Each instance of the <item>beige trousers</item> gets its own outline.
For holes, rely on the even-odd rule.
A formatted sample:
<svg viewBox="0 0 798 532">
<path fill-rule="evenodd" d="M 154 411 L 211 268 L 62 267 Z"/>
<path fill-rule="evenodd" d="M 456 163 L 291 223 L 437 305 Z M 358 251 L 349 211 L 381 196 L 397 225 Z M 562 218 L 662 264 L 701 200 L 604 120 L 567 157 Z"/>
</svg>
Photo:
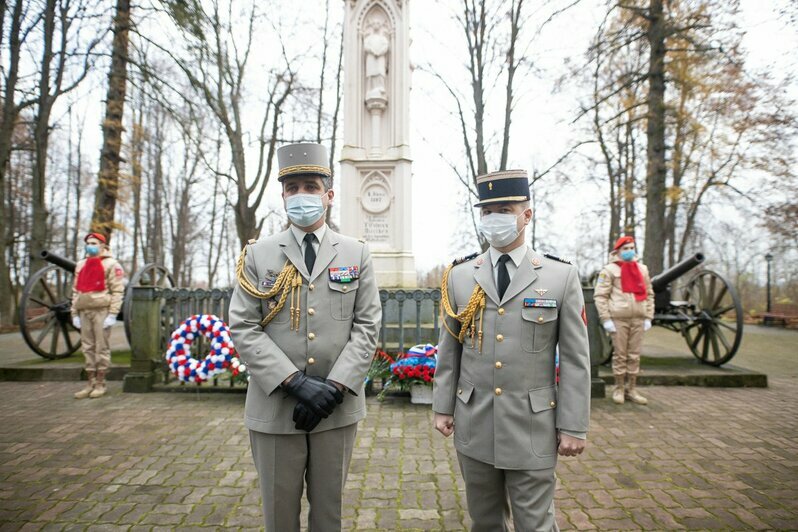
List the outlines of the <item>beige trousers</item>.
<svg viewBox="0 0 798 532">
<path fill-rule="evenodd" d="M 266 532 L 298 532 L 300 528 L 301 497 L 307 480 L 307 497 L 309 505 L 308 532 L 341 531 L 342 497 L 357 431 L 357 423 L 340 428 L 308 434 L 266 434 L 250 430 L 250 439 L 253 457 L 260 483 Z"/>
<path fill-rule="evenodd" d="M 644 319 L 612 319 L 616 327 L 616 332 L 612 334 L 613 353 L 612 364 L 613 374 L 617 376 L 626 375 L 638 375 L 640 368 L 640 358 L 644 333 L 643 327 L 644 323 Z"/>
<path fill-rule="evenodd" d="M 515 532 L 547 531 L 559 531 L 555 518 L 554 497 L 556 483 L 555 468 L 536 470 L 509 470 L 497 469 L 493 465 L 476 460 L 458 452 L 458 460 L 465 483 L 468 511 L 472 521 L 471 532 L 493 532 L 510 531 L 510 510 Z"/>
<path fill-rule="evenodd" d="M 110 328 L 103 328 L 103 323 L 108 314 L 108 309 L 94 309 L 90 310 L 81 310 L 77 312 L 81 322 L 81 342 L 82 348 L 85 358 L 85 366 L 86 370 L 97 371 L 107 371 L 110 367 L 111 363 L 110 348 Z"/>
</svg>

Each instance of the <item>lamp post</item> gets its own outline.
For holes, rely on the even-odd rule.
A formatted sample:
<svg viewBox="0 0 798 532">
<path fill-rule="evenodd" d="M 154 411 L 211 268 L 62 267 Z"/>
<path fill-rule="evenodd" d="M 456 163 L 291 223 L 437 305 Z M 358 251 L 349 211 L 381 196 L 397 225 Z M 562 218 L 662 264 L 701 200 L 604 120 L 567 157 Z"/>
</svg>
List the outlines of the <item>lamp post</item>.
<svg viewBox="0 0 798 532">
<path fill-rule="evenodd" d="M 767 263 L 767 274 L 766 297 L 766 312 L 771 313 L 771 264 L 773 259 L 773 255 L 769 252 L 765 255 L 765 259 Z"/>
</svg>

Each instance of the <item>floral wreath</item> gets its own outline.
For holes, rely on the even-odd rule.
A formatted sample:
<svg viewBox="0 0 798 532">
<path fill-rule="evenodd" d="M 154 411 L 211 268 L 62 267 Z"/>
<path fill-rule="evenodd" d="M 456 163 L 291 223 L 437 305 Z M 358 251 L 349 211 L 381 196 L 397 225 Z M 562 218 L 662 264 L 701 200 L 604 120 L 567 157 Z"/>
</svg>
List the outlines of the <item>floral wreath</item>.
<svg viewBox="0 0 798 532">
<path fill-rule="evenodd" d="M 417 379 L 426 383 L 430 383 L 433 381 L 436 367 L 436 358 L 437 348 L 430 344 L 414 346 L 408 350 L 407 354 L 398 356 L 396 360 L 390 366 L 390 370 L 394 378 L 400 381 L 408 379 Z"/>
<path fill-rule="evenodd" d="M 246 367 L 240 360 L 234 346 L 229 328 L 223 320 L 214 315 L 193 315 L 182 323 L 172 334 L 170 343 L 166 352 L 166 357 L 170 370 L 180 381 L 202 383 L 229 369 L 234 377 L 246 371 Z M 201 362 L 191 356 L 191 346 L 194 340 L 202 334 L 210 340 L 210 352 Z"/>
</svg>

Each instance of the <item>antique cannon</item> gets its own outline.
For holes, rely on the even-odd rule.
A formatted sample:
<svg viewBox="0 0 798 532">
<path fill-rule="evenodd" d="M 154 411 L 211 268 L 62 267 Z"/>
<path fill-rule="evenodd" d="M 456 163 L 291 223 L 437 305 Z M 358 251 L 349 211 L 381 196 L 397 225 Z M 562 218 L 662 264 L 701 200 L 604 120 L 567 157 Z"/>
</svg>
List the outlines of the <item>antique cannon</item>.
<svg viewBox="0 0 798 532">
<path fill-rule="evenodd" d="M 57 359 L 68 357 L 80 347 L 80 332 L 72 326 L 70 314 L 71 307 L 72 283 L 76 263 L 68 259 L 45 250 L 40 252 L 39 257 L 51 264 L 34 273 L 25 285 L 19 307 L 19 318 L 20 330 L 25 341 L 32 350 L 44 358 Z M 128 341 L 131 337 L 130 322 L 132 299 L 132 286 L 147 286 L 174 287 L 174 282 L 170 272 L 163 266 L 151 263 L 136 272 L 126 285 L 122 308 L 118 318 L 123 320 Z"/>
<path fill-rule="evenodd" d="M 703 363 L 719 367 L 732 359 L 740 345 L 743 329 L 743 315 L 741 303 L 734 287 L 716 272 L 709 270 L 701 270 L 691 277 L 682 288 L 682 300 L 674 300 L 671 284 L 704 261 L 703 253 L 697 253 L 652 278 L 652 285 L 655 295 L 655 312 L 652 324 L 680 333 L 684 338 L 691 352 Z M 610 360 L 612 351 L 610 335 L 604 334 L 600 364 Z"/>
</svg>

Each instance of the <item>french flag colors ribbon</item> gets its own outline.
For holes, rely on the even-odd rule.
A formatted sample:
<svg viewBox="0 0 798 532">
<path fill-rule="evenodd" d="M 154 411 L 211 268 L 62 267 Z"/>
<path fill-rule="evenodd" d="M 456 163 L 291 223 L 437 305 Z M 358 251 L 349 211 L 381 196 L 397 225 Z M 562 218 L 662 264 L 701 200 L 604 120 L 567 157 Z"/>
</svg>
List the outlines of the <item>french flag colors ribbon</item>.
<svg viewBox="0 0 798 532">
<path fill-rule="evenodd" d="M 182 382 L 202 383 L 228 370 L 235 376 L 246 371 L 246 367 L 239 358 L 233 343 L 229 328 L 223 320 L 214 315 L 193 315 L 182 323 L 171 335 L 171 340 L 165 355 L 171 372 Z M 202 335 L 210 341 L 210 352 L 201 362 L 191 356 L 191 347 L 193 342 Z"/>
</svg>

